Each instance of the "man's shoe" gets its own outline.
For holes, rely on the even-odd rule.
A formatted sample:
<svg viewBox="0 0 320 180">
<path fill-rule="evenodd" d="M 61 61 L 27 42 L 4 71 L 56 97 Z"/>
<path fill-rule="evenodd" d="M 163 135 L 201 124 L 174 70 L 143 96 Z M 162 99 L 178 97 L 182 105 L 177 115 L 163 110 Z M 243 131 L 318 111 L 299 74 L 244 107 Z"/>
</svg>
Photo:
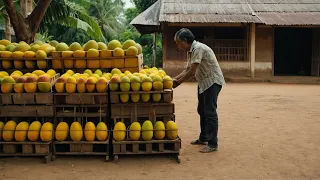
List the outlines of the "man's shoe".
<svg viewBox="0 0 320 180">
<path fill-rule="evenodd" d="M 202 153 L 206 153 L 213 152 L 218 150 L 218 147 L 213 147 L 207 146 L 199 151 Z"/>
<path fill-rule="evenodd" d="M 204 142 L 198 139 L 193 141 L 190 143 L 193 145 L 207 145 L 207 142 Z"/>
</svg>

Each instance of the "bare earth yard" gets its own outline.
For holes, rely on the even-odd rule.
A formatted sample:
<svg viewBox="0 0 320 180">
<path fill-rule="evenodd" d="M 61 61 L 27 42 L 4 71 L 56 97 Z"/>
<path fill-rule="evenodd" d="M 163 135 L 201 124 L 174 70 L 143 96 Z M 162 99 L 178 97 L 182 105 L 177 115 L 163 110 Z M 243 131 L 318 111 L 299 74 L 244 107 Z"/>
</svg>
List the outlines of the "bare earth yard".
<svg viewBox="0 0 320 180">
<path fill-rule="evenodd" d="M 103 157 L 60 157 L 55 161 L 46 165 L 42 163 L 42 159 L 36 158 L 0 158 L 0 180 L 13 179 L 75 179 L 79 180 L 90 179 L 115 179 L 119 180 L 130 179 L 142 180 L 147 179 L 159 180 L 170 179 L 279 179 L 320 179 L 320 85 L 255 84 L 229 84 L 222 89 L 218 102 L 219 122 L 219 151 L 207 154 L 202 154 L 197 151 L 202 147 L 190 145 L 190 141 L 197 137 L 199 132 L 199 119 L 196 111 L 197 103 L 197 87 L 195 83 L 185 83 L 175 90 L 174 99 L 176 106 L 176 119 L 180 129 L 179 133 L 183 142 L 181 152 L 182 164 L 177 164 L 175 160 L 167 156 L 138 156 L 134 157 L 120 156 L 118 165 L 112 162 L 103 162 Z"/>
</svg>

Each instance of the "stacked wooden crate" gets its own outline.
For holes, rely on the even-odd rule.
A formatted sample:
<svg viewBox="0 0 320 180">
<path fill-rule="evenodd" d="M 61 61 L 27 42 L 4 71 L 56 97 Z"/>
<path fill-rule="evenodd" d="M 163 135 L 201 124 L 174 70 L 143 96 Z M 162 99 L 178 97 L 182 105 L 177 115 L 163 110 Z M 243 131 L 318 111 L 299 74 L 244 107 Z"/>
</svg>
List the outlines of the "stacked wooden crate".
<svg viewBox="0 0 320 180">
<path fill-rule="evenodd" d="M 55 93 L 54 97 L 55 103 L 55 126 L 62 122 L 66 122 L 69 126 L 69 130 L 68 135 L 66 139 L 62 141 L 54 140 L 54 160 L 56 157 L 56 155 L 98 155 L 105 156 L 105 160 L 108 161 L 109 159 L 109 136 L 110 132 L 107 130 L 105 131 L 108 135 L 107 140 L 99 141 L 96 136 L 92 141 L 88 141 L 85 136 L 87 132 L 86 133 L 85 127 L 88 122 L 92 122 L 96 127 L 99 122 L 104 122 L 109 128 L 108 113 L 109 115 L 108 104 L 108 98 L 107 93 L 75 93 L 71 94 L 67 93 Z M 72 131 L 71 127 L 73 122 L 79 122 L 82 127 L 81 131 L 81 140 L 78 141 L 72 140 L 71 135 Z M 92 133 L 96 134 L 95 129 Z"/>
<path fill-rule="evenodd" d="M 22 121 L 27 122 L 30 126 L 34 121 L 39 121 L 42 126 L 45 122 L 52 123 L 54 115 L 53 102 L 53 93 L 18 93 L 0 94 L 1 99 L 0 114 L 1 121 L 5 123 L 5 124 L 9 121 L 13 121 L 17 124 Z M 51 150 L 52 146 L 52 140 L 44 141 L 40 138 L 40 129 L 35 132 L 33 132 L 38 134 L 32 142 L 28 135 L 26 138 L 28 132 L 29 133 L 33 131 L 29 129 L 28 131 L 24 131 L 25 141 L 19 141 L 15 138 L 12 139 L 12 141 L 5 141 L 4 139 L 0 141 L 0 156 L 44 156 L 45 163 L 48 163 L 53 155 Z M 52 138 L 53 134 L 52 130 L 50 129 L 48 133 Z M 13 133 L 21 133 L 16 128 Z"/>
<path fill-rule="evenodd" d="M 165 125 L 169 120 L 175 121 L 175 109 L 173 101 L 172 103 L 173 95 L 173 91 L 169 89 L 168 90 L 158 91 L 142 92 L 144 91 L 132 92 L 110 92 L 111 108 L 111 117 L 114 125 L 118 122 L 123 122 L 127 128 L 126 132 L 126 136 L 124 140 L 118 141 L 112 138 L 113 149 L 113 153 L 115 161 L 117 161 L 120 155 L 147 154 L 172 154 L 176 155 L 177 161 L 180 162 L 180 156 L 181 140 L 179 137 L 171 140 L 166 137 L 159 140 L 154 137 L 150 140 L 145 141 L 141 136 L 138 140 L 134 140 L 130 139 L 130 125 L 134 122 L 139 122 L 141 125 L 147 120 L 151 121 L 153 125 L 158 121 L 162 121 Z M 121 102 L 120 97 L 118 97 L 122 94 L 141 94 L 148 94 L 152 97 L 153 94 L 161 94 L 161 100 L 156 102 L 153 101 L 152 98 L 147 102 L 140 101 L 138 102 L 127 102 L 125 103 Z M 113 130 L 114 133 L 117 130 Z M 154 132 L 157 130 L 153 130 Z"/>
</svg>

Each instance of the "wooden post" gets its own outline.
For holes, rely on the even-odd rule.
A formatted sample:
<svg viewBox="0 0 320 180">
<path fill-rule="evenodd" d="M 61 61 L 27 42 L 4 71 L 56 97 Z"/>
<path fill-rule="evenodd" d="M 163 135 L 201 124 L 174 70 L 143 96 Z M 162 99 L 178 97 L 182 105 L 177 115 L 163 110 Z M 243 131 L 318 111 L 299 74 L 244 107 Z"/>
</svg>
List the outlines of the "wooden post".
<svg viewBox="0 0 320 180">
<path fill-rule="evenodd" d="M 154 32 L 154 39 L 153 52 L 153 67 L 157 66 L 156 65 L 156 32 Z"/>
<path fill-rule="evenodd" d="M 167 51 L 166 47 L 167 49 L 166 43 L 167 45 L 167 26 L 165 23 L 163 28 L 162 35 L 162 62 L 161 64 L 163 69 L 165 70 L 166 66 L 165 68 L 165 64 Z"/>
<path fill-rule="evenodd" d="M 255 43 L 256 31 L 256 27 L 255 23 L 253 23 L 251 24 L 250 37 L 250 66 L 251 74 L 251 78 L 254 78 L 255 76 Z"/>
</svg>

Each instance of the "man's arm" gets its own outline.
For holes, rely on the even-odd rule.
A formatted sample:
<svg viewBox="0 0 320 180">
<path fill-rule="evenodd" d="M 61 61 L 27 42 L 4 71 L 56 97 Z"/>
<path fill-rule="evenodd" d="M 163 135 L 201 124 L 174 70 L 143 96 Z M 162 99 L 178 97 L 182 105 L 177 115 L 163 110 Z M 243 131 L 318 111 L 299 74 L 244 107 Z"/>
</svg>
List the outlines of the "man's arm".
<svg viewBox="0 0 320 180">
<path fill-rule="evenodd" d="M 173 78 L 176 79 L 178 80 L 179 79 L 186 74 L 186 73 L 190 68 L 191 67 L 186 67 L 188 68 L 175 77 Z"/>
<path fill-rule="evenodd" d="M 196 71 L 198 67 L 199 63 L 192 63 L 190 67 L 191 68 L 188 68 L 182 76 L 177 79 L 177 83 L 180 84 L 188 80 L 195 75 Z"/>
</svg>

